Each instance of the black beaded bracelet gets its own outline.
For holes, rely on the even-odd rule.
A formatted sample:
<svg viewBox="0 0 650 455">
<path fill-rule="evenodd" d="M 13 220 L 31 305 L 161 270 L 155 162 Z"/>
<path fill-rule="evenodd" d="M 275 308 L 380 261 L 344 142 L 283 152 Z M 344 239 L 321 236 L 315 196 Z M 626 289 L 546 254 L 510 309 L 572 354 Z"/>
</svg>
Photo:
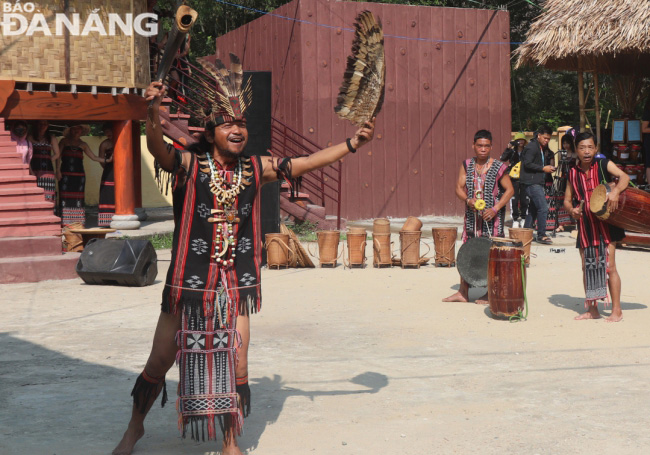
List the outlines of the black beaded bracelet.
<svg viewBox="0 0 650 455">
<path fill-rule="evenodd" d="M 353 147 L 351 143 L 351 139 L 349 138 L 346 139 L 346 143 L 348 150 L 352 153 L 356 153 L 357 150 Z"/>
</svg>

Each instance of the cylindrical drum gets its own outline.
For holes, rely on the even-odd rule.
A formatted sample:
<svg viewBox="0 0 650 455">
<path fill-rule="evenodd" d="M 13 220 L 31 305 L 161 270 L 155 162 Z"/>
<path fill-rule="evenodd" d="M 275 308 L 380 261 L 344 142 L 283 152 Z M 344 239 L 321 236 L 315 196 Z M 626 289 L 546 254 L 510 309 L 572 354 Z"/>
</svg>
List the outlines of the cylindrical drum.
<svg viewBox="0 0 650 455">
<path fill-rule="evenodd" d="M 489 251 L 488 268 L 488 298 L 490 311 L 495 316 L 503 316 L 507 317 L 515 315 L 524 309 L 524 290 L 523 283 L 525 268 L 523 272 L 521 262 L 524 250 L 520 241 L 503 238 L 492 238 L 492 244 Z"/>
<path fill-rule="evenodd" d="M 318 231 L 317 235 L 319 251 L 319 262 L 321 266 L 326 265 L 335 267 L 337 264 L 339 240 L 340 238 L 340 231 Z"/>
<path fill-rule="evenodd" d="M 401 230 L 402 231 L 419 231 L 422 227 L 422 223 L 417 217 L 409 216 L 403 226 Z"/>
<path fill-rule="evenodd" d="M 390 266 L 392 265 L 391 254 L 391 233 L 373 233 L 373 264 L 375 267 Z"/>
<path fill-rule="evenodd" d="M 265 235 L 267 254 L 267 261 L 269 268 L 273 268 L 288 267 L 289 263 L 290 250 L 289 247 L 289 235 L 280 233 L 268 233 Z"/>
<path fill-rule="evenodd" d="M 589 209 L 600 219 L 608 223 L 626 230 L 645 233 L 650 233 L 650 193 L 634 188 L 628 188 L 619 195 L 618 206 L 616 210 L 610 212 L 607 205 L 607 194 L 610 190 L 610 186 L 601 184 L 593 190 L 589 203 Z"/>
<path fill-rule="evenodd" d="M 373 221 L 373 233 L 380 234 L 390 234 L 390 222 L 388 219 L 384 218 L 378 218 Z"/>
<path fill-rule="evenodd" d="M 352 266 L 362 266 L 365 264 L 366 234 L 364 229 L 364 233 L 353 233 L 348 231 L 347 236 L 348 258 L 348 263 Z"/>
<path fill-rule="evenodd" d="M 420 245 L 421 231 L 417 230 L 418 231 L 400 231 L 400 241 L 401 263 L 402 268 L 407 267 L 415 267 L 419 268 L 420 264 Z"/>
<path fill-rule="evenodd" d="M 523 246 L 526 266 L 529 266 L 530 262 L 530 258 L 531 244 L 533 239 L 534 231 L 533 229 L 521 228 L 509 228 L 508 233 L 510 238 L 522 242 Z"/>
<path fill-rule="evenodd" d="M 455 258 L 455 248 L 457 236 L 457 227 L 438 227 L 432 229 L 435 251 L 435 261 L 434 265 L 437 267 L 455 267 L 456 263 Z"/>
</svg>

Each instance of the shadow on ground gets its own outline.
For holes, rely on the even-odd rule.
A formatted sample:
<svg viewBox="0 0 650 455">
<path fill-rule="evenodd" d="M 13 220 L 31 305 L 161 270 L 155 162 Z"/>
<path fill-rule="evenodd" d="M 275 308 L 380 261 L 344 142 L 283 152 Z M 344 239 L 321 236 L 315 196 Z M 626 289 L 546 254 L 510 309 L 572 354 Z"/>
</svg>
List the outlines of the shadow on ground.
<svg viewBox="0 0 650 455">
<path fill-rule="evenodd" d="M 0 407 L 0 453 L 7 455 L 30 453 L 64 453 L 68 454 L 109 453 L 120 438 L 128 422 L 131 402 L 130 392 L 137 375 L 130 371 L 80 360 L 15 337 L 9 332 L 0 333 L 0 376 L 1 380 Z M 253 412 L 246 420 L 240 444 L 243 449 L 254 450 L 267 426 L 277 421 L 288 398 L 301 396 L 310 398 L 340 395 L 375 394 L 388 385 L 388 378 L 380 373 L 366 372 L 348 380 L 349 386 L 336 390 L 303 390 L 286 386 L 281 376 L 267 377 L 251 380 Z M 202 454 L 221 447 L 221 441 L 200 443 L 189 440 L 182 441 L 177 430 L 174 405 L 178 383 L 168 379 L 167 384 L 170 402 L 163 410 L 157 401 L 145 422 L 146 436 L 137 444 L 138 453 L 165 454 L 179 453 Z M 108 356 L 107 363 L 120 362 Z M 82 350 L 88 346 L 78 346 Z"/>
<path fill-rule="evenodd" d="M 557 307 L 581 313 L 585 311 L 584 305 L 585 297 L 574 297 L 564 294 L 555 294 L 548 297 L 548 301 Z M 624 311 L 633 310 L 646 309 L 648 305 L 637 303 L 625 302 L 621 302 L 621 309 Z M 602 308 L 602 304 L 598 305 L 603 309 Z"/>
<path fill-rule="evenodd" d="M 350 379 L 349 383 L 363 387 L 358 389 L 332 390 L 303 390 L 286 386 L 281 376 L 274 374 L 273 378 L 265 377 L 251 380 L 252 407 L 251 415 L 246 419 L 244 427 L 244 434 L 240 441 L 240 448 L 248 450 L 253 450 L 257 448 L 259 441 L 267 426 L 277 421 L 287 400 L 291 397 L 307 397 L 313 401 L 315 397 L 320 397 L 365 394 L 375 394 L 388 385 L 388 377 L 382 374 L 373 372 L 365 372 Z"/>
</svg>

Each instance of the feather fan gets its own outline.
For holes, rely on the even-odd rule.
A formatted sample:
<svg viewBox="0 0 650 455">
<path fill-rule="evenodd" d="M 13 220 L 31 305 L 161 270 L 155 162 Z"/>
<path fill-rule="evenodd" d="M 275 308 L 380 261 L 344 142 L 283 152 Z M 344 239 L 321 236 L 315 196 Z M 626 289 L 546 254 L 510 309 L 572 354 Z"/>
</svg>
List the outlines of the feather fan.
<svg viewBox="0 0 650 455">
<path fill-rule="evenodd" d="M 371 11 L 362 11 L 355 20 L 355 36 L 352 47 L 352 55 L 348 56 L 347 65 L 337 100 L 337 105 L 334 110 L 339 117 L 348 120 L 356 126 L 362 126 L 379 112 L 383 104 L 385 88 L 385 66 L 384 39 L 381 21 L 375 18 Z"/>
</svg>

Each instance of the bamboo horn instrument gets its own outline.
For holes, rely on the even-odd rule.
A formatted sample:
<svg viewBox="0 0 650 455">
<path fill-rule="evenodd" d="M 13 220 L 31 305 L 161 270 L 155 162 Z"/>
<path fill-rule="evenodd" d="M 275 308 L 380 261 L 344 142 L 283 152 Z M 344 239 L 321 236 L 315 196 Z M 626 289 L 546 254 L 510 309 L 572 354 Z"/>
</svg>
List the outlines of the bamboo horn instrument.
<svg viewBox="0 0 650 455">
<path fill-rule="evenodd" d="M 188 6 L 182 4 L 176 12 L 172 29 L 168 38 L 162 58 L 159 64 L 156 79 L 157 81 L 162 82 L 167 76 L 176 57 L 177 52 L 181 45 L 183 40 L 194 24 L 198 16 L 197 12 Z M 149 105 L 150 109 L 153 105 L 153 99 Z"/>
</svg>

